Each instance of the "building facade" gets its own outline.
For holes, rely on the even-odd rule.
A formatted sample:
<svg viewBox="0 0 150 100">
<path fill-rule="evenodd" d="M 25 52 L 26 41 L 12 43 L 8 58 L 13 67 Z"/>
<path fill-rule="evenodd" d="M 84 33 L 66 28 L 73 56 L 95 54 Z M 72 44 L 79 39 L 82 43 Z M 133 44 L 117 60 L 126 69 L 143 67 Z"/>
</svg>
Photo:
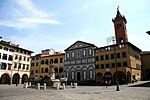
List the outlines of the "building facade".
<svg viewBox="0 0 150 100">
<path fill-rule="evenodd" d="M 34 56 L 32 56 L 31 67 L 31 72 L 30 70 L 31 75 L 30 78 L 33 79 L 36 77 L 39 77 L 46 80 L 50 79 L 50 78 L 52 75 L 52 69 L 54 70 L 55 74 L 55 79 L 59 79 L 65 77 L 63 76 L 64 64 L 64 56 L 65 54 L 61 52 L 56 52 L 52 49 L 45 49 L 47 50 L 42 50 L 42 53 Z"/>
<path fill-rule="evenodd" d="M 70 46 L 65 50 L 65 62 L 64 75 L 68 80 L 68 82 L 78 82 L 80 84 L 88 84 L 94 81 L 95 81 L 95 75 L 94 71 L 95 67 L 94 52 L 94 48 L 95 48 L 97 47 L 93 44 L 87 43 L 82 41 L 78 41 L 76 42 Z"/>
<path fill-rule="evenodd" d="M 96 82 L 99 83 L 104 83 L 104 81 L 110 81 L 110 82 L 115 84 L 119 82 L 119 84 L 130 83 L 128 82 L 136 81 L 141 79 L 141 55 L 140 57 L 141 50 L 134 45 L 132 43 L 128 42 L 128 39 L 126 25 L 127 21 L 125 17 L 126 16 L 121 15 L 121 14 L 118 7 L 116 17 L 112 19 L 113 23 L 114 23 L 115 37 L 110 39 L 114 44 L 103 47 L 101 47 L 97 49 L 95 49 L 95 53 L 96 65 L 95 64 Z M 109 43 L 109 38 L 108 37 L 108 41 Z M 114 43 L 115 41 L 116 39 L 116 43 Z"/>
<path fill-rule="evenodd" d="M 144 51 L 141 53 L 141 57 L 142 69 L 142 80 L 150 80 L 150 51 Z"/>
<path fill-rule="evenodd" d="M 131 80 L 140 80 L 141 78 L 141 60 L 140 54 L 141 50 L 129 42 L 125 42 L 127 43 L 116 44 L 103 47 L 102 47 L 95 49 L 95 66 L 96 82 L 102 84 L 100 83 L 104 83 L 106 81 L 111 81 L 112 84 L 115 84 L 117 80 L 120 84 L 129 83 L 133 81 Z"/>
<path fill-rule="evenodd" d="M 23 81 L 28 81 L 29 75 L 30 77 L 30 63 L 31 53 L 33 53 L 32 51 L 24 49 L 24 48 L 19 47 L 19 45 L 12 44 L 11 42 L 7 42 L 2 40 L 0 42 L 0 83 L 5 84 L 20 84 L 25 82 Z"/>
</svg>

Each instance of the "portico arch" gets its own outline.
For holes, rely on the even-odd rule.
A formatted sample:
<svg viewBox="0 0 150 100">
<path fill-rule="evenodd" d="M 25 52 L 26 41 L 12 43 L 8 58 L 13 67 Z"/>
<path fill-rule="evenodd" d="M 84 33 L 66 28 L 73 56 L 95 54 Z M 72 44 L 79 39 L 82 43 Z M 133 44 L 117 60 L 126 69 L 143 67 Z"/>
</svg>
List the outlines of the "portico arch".
<svg viewBox="0 0 150 100">
<path fill-rule="evenodd" d="M 16 73 L 13 75 L 13 79 L 12 83 L 15 84 L 19 84 L 20 76 L 18 73 Z"/>
<path fill-rule="evenodd" d="M 22 79 L 22 84 L 25 84 L 23 83 L 28 81 L 28 75 L 27 74 L 23 74 Z"/>
<path fill-rule="evenodd" d="M 1 78 L 1 83 L 4 84 L 10 84 L 11 78 L 10 80 L 10 76 L 6 73 L 2 75 Z"/>
</svg>

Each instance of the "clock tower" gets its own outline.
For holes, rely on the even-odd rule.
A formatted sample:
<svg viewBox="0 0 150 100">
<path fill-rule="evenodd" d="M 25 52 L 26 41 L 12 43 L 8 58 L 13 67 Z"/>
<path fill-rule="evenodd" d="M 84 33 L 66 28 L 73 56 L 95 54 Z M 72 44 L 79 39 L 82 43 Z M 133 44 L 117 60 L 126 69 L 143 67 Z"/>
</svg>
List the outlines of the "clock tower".
<svg viewBox="0 0 150 100">
<path fill-rule="evenodd" d="M 112 20 L 114 24 L 115 34 L 116 40 L 116 44 L 127 42 L 128 42 L 128 38 L 127 34 L 126 25 L 127 22 L 125 16 L 122 16 L 119 10 L 119 6 L 117 9 L 117 13 L 115 18 L 113 19 Z"/>
</svg>

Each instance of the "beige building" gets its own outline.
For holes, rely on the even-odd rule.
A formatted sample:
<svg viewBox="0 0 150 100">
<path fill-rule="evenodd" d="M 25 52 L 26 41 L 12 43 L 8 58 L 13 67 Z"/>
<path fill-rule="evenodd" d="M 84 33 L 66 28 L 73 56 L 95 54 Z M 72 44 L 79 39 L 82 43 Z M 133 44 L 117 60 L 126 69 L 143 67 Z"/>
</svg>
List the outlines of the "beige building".
<svg viewBox="0 0 150 100">
<path fill-rule="evenodd" d="M 95 68 L 96 82 L 102 83 L 107 80 L 107 81 L 111 81 L 112 83 L 116 83 L 116 81 L 119 81 L 120 84 L 123 84 L 127 82 L 131 82 L 131 80 L 140 80 L 141 78 L 141 63 L 140 58 L 141 60 L 140 54 L 141 50 L 129 42 L 126 42 L 126 43 L 111 45 L 103 47 L 102 47 L 95 49 Z M 117 71 L 117 75 L 116 77 L 116 73 Z"/>
<path fill-rule="evenodd" d="M 7 42 L 2 40 L 0 42 L 0 83 L 5 84 L 20 84 L 25 82 L 23 81 L 28 81 L 28 79 L 30 75 L 30 63 L 31 53 L 33 53 L 32 51 L 24 49 L 24 48 L 19 47 L 19 45 L 12 44 L 11 42 Z"/>
<path fill-rule="evenodd" d="M 142 69 L 142 80 L 150 80 L 150 51 L 144 51 L 141 53 L 141 57 Z"/>
<path fill-rule="evenodd" d="M 30 78 L 33 79 L 36 77 L 39 77 L 45 79 L 49 79 L 52 75 L 52 69 L 54 70 L 55 74 L 55 78 L 58 79 L 62 78 L 63 77 L 64 63 L 64 56 L 65 54 L 61 52 L 56 52 L 52 49 L 45 49 L 47 50 L 42 50 L 42 53 L 34 56 L 32 58 L 31 65 L 31 69 L 30 74 L 31 72 Z"/>
</svg>

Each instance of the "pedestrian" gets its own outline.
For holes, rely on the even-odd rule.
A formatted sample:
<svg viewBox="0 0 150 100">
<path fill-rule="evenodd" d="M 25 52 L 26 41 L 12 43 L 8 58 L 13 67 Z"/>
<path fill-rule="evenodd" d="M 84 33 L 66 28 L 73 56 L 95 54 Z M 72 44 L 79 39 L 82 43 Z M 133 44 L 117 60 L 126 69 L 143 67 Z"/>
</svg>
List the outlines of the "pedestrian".
<svg viewBox="0 0 150 100">
<path fill-rule="evenodd" d="M 106 87 L 107 89 L 108 83 L 107 79 L 105 82 Z"/>
</svg>

